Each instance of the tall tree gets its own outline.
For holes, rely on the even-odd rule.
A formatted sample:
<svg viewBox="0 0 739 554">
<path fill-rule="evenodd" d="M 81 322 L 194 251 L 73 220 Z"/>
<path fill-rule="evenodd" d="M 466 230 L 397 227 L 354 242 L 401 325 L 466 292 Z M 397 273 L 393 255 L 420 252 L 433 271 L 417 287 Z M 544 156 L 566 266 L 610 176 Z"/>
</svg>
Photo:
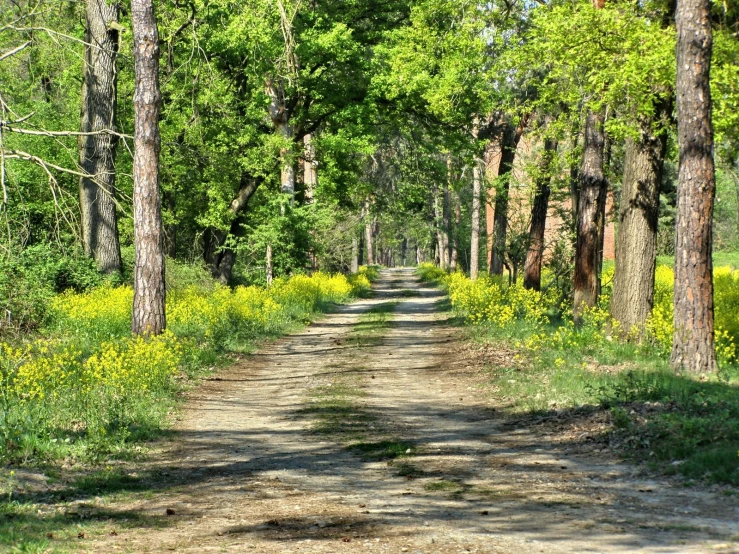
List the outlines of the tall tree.
<svg viewBox="0 0 739 554">
<path fill-rule="evenodd" d="M 546 220 L 551 190 L 550 183 L 552 178 L 551 167 L 557 147 L 557 141 L 551 138 L 545 138 L 540 167 L 540 174 L 536 180 L 535 187 L 535 194 L 531 210 L 531 220 L 529 232 L 529 245 L 524 266 L 524 287 L 528 289 L 541 290 L 541 273 L 545 243 Z"/>
<path fill-rule="evenodd" d="M 640 336 L 653 307 L 660 189 L 667 141 L 667 133 L 663 126 L 655 132 L 655 118 L 644 116 L 637 137 L 628 137 L 626 141 L 622 190 L 618 216 L 618 234 L 616 244 L 616 265 L 611 303 L 611 315 L 620 322 L 623 333 L 631 334 L 634 330 Z M 663 120 L 668 116 L 669 102 L 665 101 L 656 109 Z"/>
<path fill-rule="evenodd" d="M 589 112 L 586 116 L 584 153 L 578 180 L 579 191 L 576 233 L 575 267 L 574 278 L 574 316 L 576 321 L 580 320 L 585 307 L 592 307 L 596 305 L 600 291 L 599 259 L 599 219 L 604 216 L 605 198 L 607 191 L 607 182 L 604 170 L 604 155 L 605 137 L 603 112 Z"/>
<path fill-rule="evenodd" d="M 134 207 L 134 240 L 135 248 L 134 293 L 132 328 L 134 334 L 159 334 L 166 328 L 165 305 L 165 265 L 159 184 L 159 164 L 160 144 L 159 121 L 161 96 L 159 86 L 159 36 L 152 0 L 131 0 L 131 12 L 133 31 L 133 47 L 135 79 L 134 108 L 135 127 L 133 173 L 134 179 L 133 201 Z"/>
<path fill-rule="evenodd" d="M 481 204 L 482 180 L 482 174 L 481 163 L 477 158 L 473 162 L 472 189 L 471 231 L 470 246 L 470 267 L 469 271 L 471 280 L 477 279 L 479 271 L 479 248 L 480 226 Z"/>
<path fill-rule="evenodd" d="M 517 125 L 506 124 L 500 139 L 501 149 L 499 167 L 497 174 L 498 182 L 496 186 L 493 221 L 493 241 L 490 268 L 490 273 L 494 275 L 502 275 L 504 263 L 508 223 L 508 210 L 510 181 L 514 163 L 516 151 L 524 130 L 528 118 L 523 116 Z"/>
<path fill-rule="evenodd" d="M 79 185 L 82 236 L 85 253 L 94 258 L 100 271 L 110 273 L 121 270 L 121 259 L 115 199 L 115 166 L 117 139 L 115 122 L 117 93 L 117 76 L 116 63 L 119 44 L 118 1 L 86 0 L 85 60 L 82 93 L 81 134 L 78 142 L 80 165 L 84 172 L 93 177 L 81 177 Z"/>
<path fill-rule="evenodd" d="M 595 307 L 600 293 L 601 247 L 601 227 L 605 221 L 605 210 L 607 191 L 607 180 L 605 174 L 606 144 L 605 127 L 605 114 L 603 108 L 587 112 L 584 137 L 584 153 L 578 180 L 579 189 L 576 230 L 575 267 L 573 280 L 574 296 L 574 318 L 576 322 L 581 320 L 584 307 Z M 597 10 L 602 10 L 605 6 L 605 0 L 592 0 L 593 7 Z"/>
<path fill-rule="evenodd" d="M 717 371 L 717 363 L 714 345 L 714 318 L 712 264 L 712 222 L 715 192 L 715 172 L 713 156 L 713 139 L 710 70 L 712 48 L 711 3 L 707 0 L 678 0 L 676 14 L 678 38 L 677 47 L 677 77 L 676 82 L 679 161 L 677 201 L 675 264 L 674 329 L 671 362 L 675 368 L 697 373 Z"/>
</svg>

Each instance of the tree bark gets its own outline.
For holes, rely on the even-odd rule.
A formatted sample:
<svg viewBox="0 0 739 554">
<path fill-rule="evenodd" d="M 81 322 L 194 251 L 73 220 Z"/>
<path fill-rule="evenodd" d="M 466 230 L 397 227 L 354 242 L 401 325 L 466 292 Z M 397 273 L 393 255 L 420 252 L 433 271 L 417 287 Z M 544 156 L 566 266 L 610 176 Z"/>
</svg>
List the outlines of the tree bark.
<svg viewBox="0 0 739 554">
<path fill-rule="evenodd" d="M 314 201 L 315 190 L 317 186 L 317 165 L 315 147 L 313 143 L 313 137 L 310 133 L 303 136 L 304 147 L 303 178 L 305 190 L 305 200 L 306 204 L 312 204 Z"/>
<path fill-rule="evenodd" d="M 250 200 L 262 182 L 262 179 L 258 179 L 244 173 L 241 178 L 241 187 L 229 205 L 229 211 L 232 217 L 228 233 L 216 230 L 210 232 L 211 237 L 210 244 L 206 240 L 206 247 L 205 258 L 210 267 L 212 276 L 224 285 L 231 282 L 237 254 L 235 249 L 226 245 L 230 237 L 239 238 L 243 236 L 243 230 L 244 212 L 247 208 Z"/>
<path fill-rule="evenodd" d="M 78 142 L 80 165 L 83 171 L 95 178 L 80 177 L 79 186 L 82 236 L 85 252 L 94 259 L 100 271 L 106 273 L 118 272 L 122 269 L 115 199 L 115 165 L 118 137 L 114 134 L 117 98 L 117 79 L 116 62 L 119 44 L 118 17 L 119 3 L 104 0 L 86 0 L 85 60 L 82 92 L 81 133 L 94 133 L 106 130 L 110 132 L 80 136 Z"/>
<path fill-rule="evenodd" d="M 284 93 L 282 83 L 269 80 L 266 86 L 266 91 L 270 99 L 270 103 L 268 107 L 268 111 L 276 132 L 283 140 L 287 144 L 280 149 L 281 173 L 281 192 L 288 195 L 290 204 L 294 202 L 295 188 L 295 170 L 290 150 L 294 137 L 294 129 L 290 122 L 290 114 L 285 104 Z"/>
<path fill-rule="evenodd" d="M 604 117 L 602 112 L 590 112 L 586 118 L 585 139 L 585 148 L 579 178 L 579 198 L 575 260 L 574 287 L 574 320 L 580 323 L 584 307 L 595 307 L 600 291 L 600 277 L 598 269 L 599 251 L 599 218 L 604 217 L 605 197 L 607 190 L 607 183 L 604 172 L 604 148 L 605 144 Z"/>
<path fill-rule="evenodd" d="M 651 313 L 653 305 L 659 207 L 659 195 L 666 149 L 667 136 L 665 132 L 655 133 L 653 129 L 654 119 L 650 117 L 642 119 L 638 139 L 630 138 L 626 140 L 623 182 L 618 217 L 618 233 L 616 239 L 616 263 L 610 313 L 620 324 L 622 333 L 641 339 L 646 321 Z M 666 106 L 657 107 L 658 116 L 666 116 Z"/>
<path fill-rule="evenodd" d="M 445 200 L 445 194 L 446 182 L 440 190 L 437 186 L 435 191 L 434 204 L 434 210 L 437 244 L 437 254 L 438 266 L 442 269 L 447 269 L 449 264 L 448 261 L 448 236 L 446 232 L 446 223 L 445 219 L 446 211 L 444 208 Z"/>
<path fill-rule="evenodd" d="M 351 262 L 350 273 L 355 274 L 358 272 L 359 264 L 359 241 L 356 236 L 352 236 L 352 245 Z"/>
<path fill-rule="evenodd" d="M 373 232 L 373 222 L 369 210 L 369 203 L 365 203 L 365 243 L 367 254 L 367 265 L 374 265 L 375 263 L 374 249 Z"/>
<path fill-rule="evenodd" d="M 498 185 L 495 197 L 493 221 L 493 243 L 490 268 L 490 273 L 494 275 L 502 275 L 503 271 L 506 246 L 510 179 L 515 159 L 515 153 L 526 123 L 526 118 L 523 118 L 517 127 L 506 125 L 501 141 L 501 155 L 498 173 L 498 179 L 502 180 Z"/>
<path fill-rule="evenodd" d="M 134 116 L 135 124 L 133 173 L 134 179 L 133 201 L 134 207 L 134 240 L 135 248 L 134 293 L 132 328 L 134 334 L 159 334 L 166 328 L 165 305 L 165 269 L 159 183 L 159 164 L 160 144 L 159 121 L 160 106 L 159 71 L 159 38 L 152 0 L 131 0 L 131 13 L 133 28 L 135 81 L 134 104 Z"/>
<path fill-rule="evenodd" d="M 477 280 L 479 269 L 479 249 L 480 227 L 480 221 L 481 201 L 480 197 L 482 189 L 482 173 L 479 161 L 475 160 L 473 166 L 472 199 L 471 222 L 470 255 L 470 276 L 471 280 Z"/>
<path fill-rule="evenodd" d="M 712 269 L 712 223 L 715 192 L 715 170 L 712 152 L 713 146 L 712 109 L 709 78 L 712 47 L 711 4 L 708 0 L 678 0 L 676 14 L 678 38 L 677 47 L 677 101 L 679 168 L 677 194 L 674 313 L 674 331 L 671 363 L 675 368 L 695 373 L 718 371 L 714 342 L 714 315 Z"/>
<path fill-rule="evenodd" d="M 365 246 L 364 231 L 359 233 L 358 256 L 358 266 L 364 265 L 364 252 Z"/>
<path fill-rule="evenodd" d="M 537 290 L 541 290 L 541 273 L 543 257 L 545 246 L 545 237 L 546 221 L 549 199 L 551 192 L 550 184 L 551 180 L 551 166 L 558 143 L 552 139 L 545 139 L 541 162 L 541 174 L 535 185 L 536 191 L 532 206 L 531 219 L 529 234 L 529 246 L 524 266 L 524 288 Z"/>
<path fill-rule="evenodd" d="M 452 199 L 454 218 L 454 225 L 450 232 L 451 236 L 450 259 L 450 268 L 453 270 L 457 270 L 459 262 L 459 228 L 461 224 L 461 204 L 459 196 L 456 190 L 452 190 Z"/>
</svg>

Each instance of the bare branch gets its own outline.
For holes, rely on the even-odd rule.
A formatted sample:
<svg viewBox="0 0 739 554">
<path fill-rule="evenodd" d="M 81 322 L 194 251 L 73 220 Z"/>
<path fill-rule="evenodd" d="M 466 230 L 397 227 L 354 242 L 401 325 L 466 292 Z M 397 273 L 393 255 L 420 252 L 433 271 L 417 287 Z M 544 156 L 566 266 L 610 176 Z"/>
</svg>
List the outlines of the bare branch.
<svg viewBox="0 0 739 554">
<path fill-rule="evenodd" d="M 7 58 L 11 57 L 17 54 L 32 44 L 32 41 L 28 41 L 23 44 L 3 54 L 0 54 L 0 62 Z"/>
<path fill-rule="evenodd" d="M 109 129 L 103 129 L 96 131 L 87 132 L 67 131 L 59 131 L 37 130 L 26 129 L 14 127 L 8 122 L 0 121 L 0 127 L 10 132 L 29 135 L 54 137 L 83 136 L 106 135 L 114 135 L 121 138 L 133 139 L 132 135 L 125 135 Z"/>
</svg>

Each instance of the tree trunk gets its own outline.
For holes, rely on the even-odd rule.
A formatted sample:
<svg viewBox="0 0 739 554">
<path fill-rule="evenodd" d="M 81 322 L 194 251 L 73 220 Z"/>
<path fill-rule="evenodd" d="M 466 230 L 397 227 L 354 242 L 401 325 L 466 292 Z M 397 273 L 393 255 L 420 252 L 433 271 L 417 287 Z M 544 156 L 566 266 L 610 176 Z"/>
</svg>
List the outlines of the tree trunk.
<svg viewBox="0 0 739 554">
<path fill-rule="evenodd" d="M 578 218 L 579 200 L 579 168 L 577 162 L 572 161 L 569 170 L 569 183 L 570 201 L 571 223 L 571 229 L 573 233 L 576 233 L 577 222 Z M 577 133 L 572 140 L 572 150 L 577 149 L 578 137 Z"/>
<path fill-rule="evenodd" d="M 607 192 L 607 183 L 604 172 L 604 147 L 605 143 L 604 124 L 604 116 L 602 112 L 595 113 L 590 112 L 586 118 L 585 139 L 585 149 L 579 177 L 579 198 L 575 260 L 574 289 L 574 318 L 577 323 L 581 322 L 584 308 L 596 306 L 600 289 L 600 278 L 598 268 L 599 252 L 599 219 L 605 206 L 605 196 Z"/>
<path fill-rule="evenodd" d="M 662 176 L 667 137 L 666 131 L 656 134 L 653 129 L 654 118 L 643 118 L 638 139 L 626 139 L 623 183 L 618 218 L 618 231 L 616 245 L 616 263 L 610 313 L 620 324 L 622 333 L 642 337 L 644 325 L 652 310 L 653 304 L 659 206 L 659 190 Z M 666 107 L 662 106 L 656 113 L 666 117 Z"/>
<path fill-rule="evenodd" d="M 371 216 L 368 210 L 366 214 L 365 231 L 365 242 L 367 254 L 367 265 L 374 265 L 375 263 L 374 249 L 373 232 L 373 224 Z"/>
<path fill-rule="evenodd" d="M 449 183 L 445 180 L 442 190 L 442 233 L 444 265 L 445 268 L 451 268 L 452 259 L 451 254 L 452 247 L 451 238 L 451 204 Z"/>
<path fill-rule="evenodd" d="M 243 229 L 244 213 L 251 198 L 261 184 L 262 179 L 257 179 L 245 173 L 241 177 L 241 187 L 230 204 L 229 211 L 232 217 L 231 223 L 228 233 L 217 230 L 210 230 L 208 234 L 211 238 L 206 242 L 205 259 L 209 266 L 213 277 L 223 284 L 229 284 L 232 279 L 233 269 L 236 259 L 236 250 L 231 246 L 227 246 L 230 237 L 239 238 L 243 236 Z"/>
<path fill-rule="evenodd" d="M 401 243 L 401 263 L 402 267 L 406 267 L 407 259 L 407 254 L 408 244 L 407 239 L 403 236 Z"/>
<path fill-rule="evenodd" d="M 317 165 L 315 149 L 312 139 L 312 134 L 306 134 L 303 139 L 304 143 L 304 149 L 303 176 L 305 191 L 305 200 L 306 204 L 312 204 L 314 201 L 315 190 L 317 186 Z"/>
<path fill-rule="evenodd" d="M 459 228 L 461 224 L 461 204 L 459 195 L 454 189 L 452 192 L 452 197 L 454 217 L 454 225 L 451 231 L 450 264 L 450 268 L 457 271 L 459 263 Z"/>
<path fill-rule="evenodd" d="M 679 167 L 677 199 L 674 305 L 674 331 L 671 363 L 676 368 L 696 373 L 717 371 L 717 363 L 714 345 L 714 315 L 712 269 L 712 223 L 715 192 L 715 170 L 712 152 L 713 146 L 712 112 L 709 75 L 712 48 L 711 21 L 711 3 L 707 0 L 678 0 L 676 15 L 678 37 L 677 50 L 677 102 Z"/>
<path fill-rule="evenodd" d="M 359 241 L 356 236 L 352 236 L 352 245 L 351 262 L 350 273 L 354 274 L 358 272 L 359 264 Z"/>
<path fill-rule="evenodd" d="M 472 199 L 471 222 L 470 253 L 470 276 L 471 280 L 477 280 L 479 269 L 479 249 L 480 227 L 480 221 L 481 201 L 480 197 L 482 189 L 482 173 L 479 162 L 475 160 L 473 166 Z"/>
<path fill-rule="evenodd" d="M 516 150 L 523 133 L 527 119 L 523 118 L 517 127 L 507 126 L 503 134 L 501 145 L 501 156 L 499 165 L 498 176 L 499 181 L 496 190 L 493 220 L 493 243 L 490 268 L 490 273 L 494 275 L 502 275 L 503 271 L 506 243 L 508 220 L 508 213 L 510 178 L 514 163 Z"/>
<path fill-rule="evenodd" d="M 442 269 L 448 269 L 448 236 L 445 231 L 446 227 L 446 223 L 445 219 L 446 211 L 444 207 L 445 192 L 446 184 L 440 189 L 436 188 L 434 202 L 434 212 L 436 229 L 438 266 Z"/>
<path fill-rule="evenodd" d="M 294 137 L 294 132 L 293 127 L 290 122 L 290 114 L 285 104 L 284 91 L 283 86 L 281 81 L 277 82 L 273 80 L 269 80 L 266 85 L 266 91 L 270 99 L 268 107 L 268 111 L 277 135 L 281 137 L 285 144 L 280 150 L 281 172 L 281 192 L 288 195 L 290 204 L 294 202 L 295 188 L 295 170 L 291 153 L 291 148 Z"/>
<path fill-rule="evenodd" d="M 545 237 L 546 221 L 549 199 L 551 192 L 550 184 L 551 180 L 551 166 L 558 143 L 552 139 L 545 139 L 541 163 L 541 174 L 536 183 L 536 191 L 532 206 L 531 219 L 529 234 L 529 246 L 524 266 L 524 288 L 537 290 L 541 290 L 541 274 L 543 255 L 545 247 Z"/>
<path fill-rule="evenodd" d="M 134 334 L 159 334 L 166 328 L 165 305 L 165 270 L 159 184 L 160 135 L 159 130 L 160 94 L 158 75 L 159 71 L 159 41 L 157 24 L 151 0 L 131 0 L 131 13 L 133 28 L 135 81 L 134 104 L 134 120 L 135 126 L 133 172 L 134 182 L 133 199 L 135 259 L 132 329 Z"/>
<path fill-rule="evenodd" d="M 85 58 L 82 96 L 81 133 L 94 133 L 107 130 L 111 132 L 80 136 L 78 142 L 80 165 L 85 174 L 93 175 L 94 179 L 82 177 L 79 184 L 82 236 L 85 252 L 94 259 L 100 271 L 106 273 L 118 272 L 122 269 L 115 200 L 115 164 L 117 141 L 115 121 L 117 97 L 117 79 L 116 62 L 119 44 L 118 19 L 119 3 L 102 0 L 86 0 Z"/>
<path fill-rule="evenodd" d="M 604 193 L 599 197 L 598 216 L 598 240 L 596 268 L 598 279 L 598 294 L 600 294 L 601 286 L 600 276 L 602 275 L 605 241 L 605 233 L 607 218 L 608 185 L 609 185 L 608 177 L 611 155 L 612 141 L 609 135 L 604 134 L 604 167 L 605 189 Z"/>
<path fill-rule="evenodd" d="M 358 254 L 358 266 L 364 265 L 364 256 L 365 244 L 364 233 L 360 231 L 359 235 Z"/>
<path fill-rule="evenodd" d="M 265 270 L 266 286 L 271 286 L 273 279 L 273 272 L 272 251 L 272 247 L 270 243 L 266 247 Z"/>
</svg>

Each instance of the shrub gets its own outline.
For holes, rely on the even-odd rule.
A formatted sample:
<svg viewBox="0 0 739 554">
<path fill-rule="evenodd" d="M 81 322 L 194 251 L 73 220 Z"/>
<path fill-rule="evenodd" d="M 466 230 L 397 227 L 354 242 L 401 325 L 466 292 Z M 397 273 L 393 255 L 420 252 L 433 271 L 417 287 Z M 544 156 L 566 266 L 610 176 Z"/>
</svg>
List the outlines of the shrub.
<svg viewBox="0 0 739 554">
<path fill-rule="evenodd" d="M 441 281 L 447 274 L 444 270 L 439 268 L 432 263 L 428 262 L 425 262 L 418 265 L 417 270 L 416 270 L 422 282 L 432 283 Z"/>
<path fill-rule="evenodd" d="M 737 340 L 739 340 L 739 271 L 726 267 L 719 267 L 714 270 L 714 304 L 716 353 L 721 366 L 736 365 L 739 360 L 737 356 Z M 671 348 L 674 329 L 673 318 L 673 302 L 674 272 L 670 266 L 660 265 L 656 269 L 654 309 L 647 323 L 647 330 L 654 343 L 664 356 L 669 355 Z"/>
<path fill-rule="evenodd" d="M 214 356 L 228 345 L 276 332 L 292 321 L 302 321 L 331 304 L 345 301 L 360 288 L 369 287 L 369 268 L 350 279 L 338 274 L 317 273 L 310 277 L 302 275 L 277 280 L 272 288 L 242 286 L 232 289 L 212 282 L 208 287 L 193 283 L 170 290 L 167 299 L 168 330 L 160 336 L 149 338 L 130 336 L 133 291 L 129 285 L 115 286 L 107 284 L 85 292 L 68 291 L 52 298 L 48 330 L 50 337 L 17 346 L 0 343 L 0 457 L 45 457 L 67 455 L 77 439 L 95 456 L 104 455 L 114 445 L 126 441 L 138 429 L 157 429 L 163 424 L 179 372 Z"/>
</svg>

